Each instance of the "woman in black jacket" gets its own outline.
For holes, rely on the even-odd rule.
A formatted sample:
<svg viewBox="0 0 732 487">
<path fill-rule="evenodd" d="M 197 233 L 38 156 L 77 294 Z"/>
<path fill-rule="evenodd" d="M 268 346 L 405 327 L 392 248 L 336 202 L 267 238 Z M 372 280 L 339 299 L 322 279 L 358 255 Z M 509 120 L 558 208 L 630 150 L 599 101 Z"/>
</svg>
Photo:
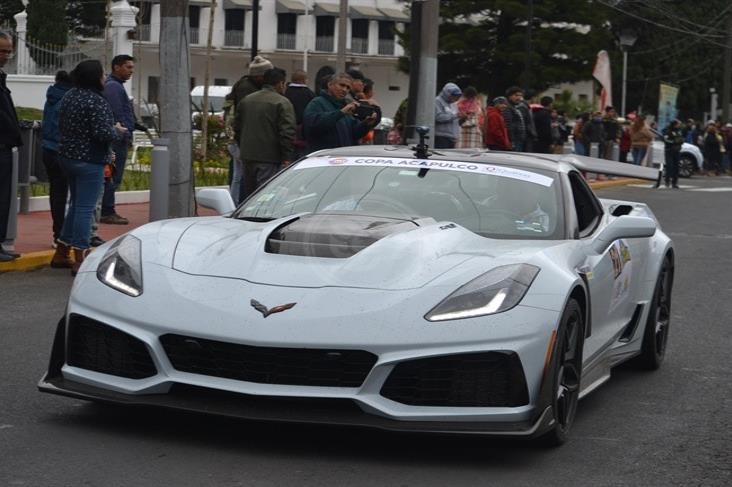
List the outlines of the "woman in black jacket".
<svg viewBox="0 0 732 487">
<path fill-rule="evenodd" d="M 74 251 L 74 263 L 71 269 L 72 275 L 76 274 L 90 247 L 90 238 L 94 209 L 104 182 L 104 164 L 111 162 L 111 142 L 120 138 L 127 130 L 119 124 L 115 125 L 112 110 L 102 93 L 104 86 L 104 74 L 101 62 L 94 60 L 86 60 L 78 64 L 71 74 L 74 87 L 62 98 L 59 110 L 59 154 L 61 165 L 68 177 L 71 197 L 69 208 L 65 218 L 52 264 L 62 264 L 55 267 L 63 267 L 69 260 L 70 250 Z"/>
</svg>

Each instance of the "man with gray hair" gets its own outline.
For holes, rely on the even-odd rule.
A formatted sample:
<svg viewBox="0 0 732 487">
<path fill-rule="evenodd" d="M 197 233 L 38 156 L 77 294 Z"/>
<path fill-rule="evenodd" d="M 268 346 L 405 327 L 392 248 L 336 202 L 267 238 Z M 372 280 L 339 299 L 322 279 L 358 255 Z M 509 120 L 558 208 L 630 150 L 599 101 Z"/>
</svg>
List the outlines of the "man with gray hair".
<svg viewBox="0 0 732 487">
<path fill-rule="evenodd" d="M 19 125 L 11 93 L 6 84 L 7 75 L 2 69 L 13 54 L 13 40 L 10 34 L 0 31 L 0 262 L 7 262 L 19 258 L 19 254 L 4 249 L 2 243 L 6 240 L 9 221 L 11 201 L 12 177 L 12 149 L 22 145 Z"/>
<path fill-rule="evenodd" d="M 352 77 L 346 73 L 334 74 L 327 85 L 327 90 L 323 91 L 308 104 L 304 113 L 304 133 L 311 152 L 323 149 L 357 145 L 359 140 L 375 126 L 378 122 L 376 111 L 355 101 L 348 103 L 346 97 L 351 89 L 352 83 Z"/>
</svg>

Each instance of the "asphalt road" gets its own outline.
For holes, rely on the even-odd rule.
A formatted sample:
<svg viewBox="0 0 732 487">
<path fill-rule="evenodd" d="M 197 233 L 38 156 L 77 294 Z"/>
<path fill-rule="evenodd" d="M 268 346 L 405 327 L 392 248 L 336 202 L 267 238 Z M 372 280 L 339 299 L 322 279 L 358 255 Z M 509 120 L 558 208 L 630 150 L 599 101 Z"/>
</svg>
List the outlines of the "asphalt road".
<svg viewBox="0 0 732 487">
<path fill-rule="evenodd" d="M 730 366 L 732 291 L 732 178 L 697 178 L 682 181 L 682 190 L 653 190 L 637 186 L 599 190 L 600 196 L 648 202 L 677 247 L 676 279 L 673 296 L 672 325 L 667 358 L 661 370 L 649 374 L 624 367 L 615 370 L 611 381 L 582 401 L 570 443 L 550 451 L 523 442 L 389 433 L 342 428 L 265 424 L 146 409 L 123 409 L 38 393 L 35 386 L 46 366 L 55 325 L 63 311 L 71 280 L 65 271 L 50 270 L 0 275 L 0 486 L 204 486 L 364 485 L 409 486 L 456 485 L 631 486 L 732 486 L 732 370 Z"/>
</svg>

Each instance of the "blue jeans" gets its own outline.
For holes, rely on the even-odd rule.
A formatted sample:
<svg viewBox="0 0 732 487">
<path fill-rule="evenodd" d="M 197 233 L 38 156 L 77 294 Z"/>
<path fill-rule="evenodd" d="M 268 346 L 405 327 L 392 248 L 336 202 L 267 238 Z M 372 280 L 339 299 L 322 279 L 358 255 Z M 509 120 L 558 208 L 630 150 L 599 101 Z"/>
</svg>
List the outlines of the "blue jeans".
<svg viewBox="0 0 732 487">
<path fill-rule="evenodd" d="M 104 182 L 104 192 L 102 200 L 101 216 L 108 216 L 116 213 L 115 208 L 115 193 L 122 181 L 125 166 L 127 157 L 128 147 L 126 139 L 125 141 L 117 141 L 112 144 L 112 148 L 115 154 L 115 170 L 111 179 Z"/>
<path fill-rule="evenodd" d="M 70 193 L 70 205 L 64 221 L 59 240 L 64 243 L 78 249 L 86 249 L 90 247 L 89 243 L 94 213 L 98 197 L 102 189 L 104 177 L 104 165 L 96 164 L 75 160 L 60 158 L 61 165 L 68 177 Z"/>
<path fill-rule="evenodd" d="M 584 156 L 588 155 L 587 150 L 587 148 L 584 143 L 579 141 L 575 140 L 574 144 L 575 146 L 575 154 Z"/>
<path fill-rule="evenodd" d="M 647 147 L 635 147 L 637 148 L 632 148 L 632 153 L 633 163 L 636 165 L 641 165 L 642 162 L 646 155 L 647 151 Z"/>
</svg>

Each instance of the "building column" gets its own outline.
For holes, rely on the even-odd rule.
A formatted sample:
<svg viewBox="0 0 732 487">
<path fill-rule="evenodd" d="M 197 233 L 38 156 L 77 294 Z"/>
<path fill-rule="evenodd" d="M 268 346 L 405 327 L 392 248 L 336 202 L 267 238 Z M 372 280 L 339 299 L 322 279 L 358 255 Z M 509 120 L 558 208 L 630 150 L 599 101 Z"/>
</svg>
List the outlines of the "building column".
<svg viewBox="0 0 732 487">
<path fill-rule="evenodd" d="M 150 41 L 153 43 L 160 43 L 160 24 L 161 20 L 160 11 L 160 3 L 156 3 L 151 6 L 150 35 Z"/>
<path fill-rule="evenodd" d="M 113 57 L 122 54 L 133 55 L 133 41 L 128 34 L 129 30 L 134 30 L 136 26 L 136 16 L 138 9 L 129 5 L 128 0 L 121 0 L 114 3 L 110 10 L 112 20 L 111 25 L 111 33 L 113 44 Z M 129 97 L 132 95 L 132 83 L 123 83 Z"/>
<path fill-rule="evenodd" d="M 16 22 L 17 45 L 15 47 L 17 61 L 16 64 L 16 68 L 17 74 L 31 74 L 35 66 L 30 54 L 27 42 L 27 14 L 26 9 L 13 16 Z"/>
<path fill-rule="evenodd" d="M 369 20 L 369 28 L 368 51 L 368 55 L 378 55 L 379 33 L 379 25 L 378 21 L 374 20 Z"/>
</svg>

